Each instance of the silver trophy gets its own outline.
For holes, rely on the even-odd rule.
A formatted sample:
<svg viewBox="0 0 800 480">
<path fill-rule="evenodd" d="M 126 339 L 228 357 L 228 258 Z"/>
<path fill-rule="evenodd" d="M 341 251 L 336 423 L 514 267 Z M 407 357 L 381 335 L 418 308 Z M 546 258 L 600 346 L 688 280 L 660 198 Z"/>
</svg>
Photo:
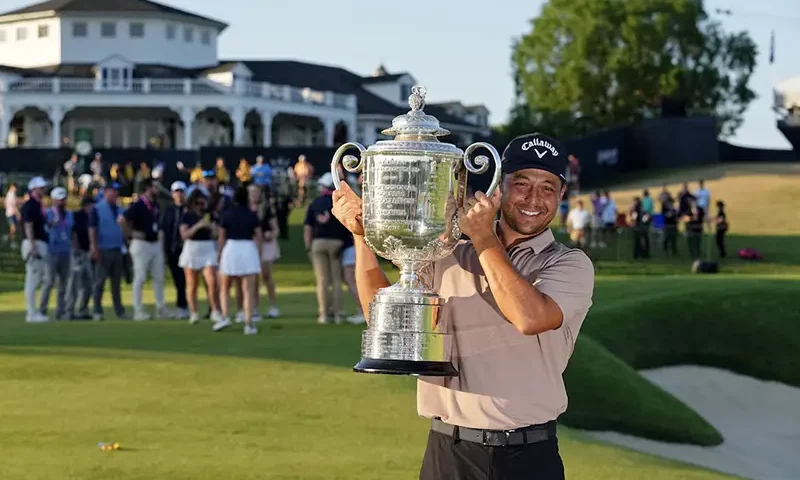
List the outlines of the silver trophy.
<svg viewBox="0 0 800 480">
<path fill-rule="evenodd" d="M 380 141 L 366 149 L 361 144 L 350 142 L 338 148 L 332 159 L 331 171 L 336 189 L 340 189 L 339 161 L 348 149 L 357 148 L 361 155 L 360 159 L 351 155 L 343 156 L 343 167 L 351 173 L 363 172 L 362 194 L 365 243 L 378 255 L 393 262 L 400 270 L 400 280 L 392 286 L 379 290 L 370 304 L 368 328 L 362 334 L 362 359 L 354 368 L 356 372 L 434 376 L 454 376 L 459 374 L 451 361 L 452 337 L 446 325 L 439 322 L 441 309 L 446 307 L 444 300 L 420 281 L 420 269 L 450 254 L 462 236 L 457 221 L 458 210 L 466 200 L 467 173 L 483 174 L 490 164 L 486 156 L 477 156 L 473 163 L 469 156 L 481 146 L 491 152 L 495 165 L 494 176 L 486 194 L 490 196 L 498 186 L 501 178 L 501 161 L 497 150 L 489 144 L 481 142 L 472 144 L 464 151 L 451 144 L 440 142 L 437 137 L 449 134 L 448 130 L 441 128 L 436 118 L 423 112 L 426 89 L 415 85 L 409 98 L 410 112 L 393 119 L 391 128 L 382 131 L 383 135 L 394 135 L 395 139 Z"/>
</svg>

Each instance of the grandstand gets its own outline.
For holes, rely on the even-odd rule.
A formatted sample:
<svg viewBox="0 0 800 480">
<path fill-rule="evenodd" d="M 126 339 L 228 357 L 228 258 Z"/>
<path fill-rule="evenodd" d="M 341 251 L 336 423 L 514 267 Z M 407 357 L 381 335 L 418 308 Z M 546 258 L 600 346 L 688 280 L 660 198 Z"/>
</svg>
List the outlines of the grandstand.
<svg viewBox="0 0 800 480">
<path fill-rule="evenodd" d="M 777 84 L 774 90 L 774 109 L 779 116 L 777 123 L 779 129 L 791 144 L 796 153 L 800 151 L 800 76 L 796 76 L 782 81 Z"/>
</svg>

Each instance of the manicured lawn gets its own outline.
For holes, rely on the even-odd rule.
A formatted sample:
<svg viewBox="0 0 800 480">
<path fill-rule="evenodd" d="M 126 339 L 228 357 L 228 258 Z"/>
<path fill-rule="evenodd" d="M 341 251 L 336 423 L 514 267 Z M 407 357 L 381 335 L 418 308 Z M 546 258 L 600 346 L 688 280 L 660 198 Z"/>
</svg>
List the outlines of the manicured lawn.
<svg viewBox="0 0 800 480">
<path fill-rule="evenodd" d="M 413 379 L 354 374 L 349 368 L 358 360 L 359 326 L 316 326 L 311 292 L 281 294 L 284 318 L 270 323 L 257 337 L 245 337 L 237 330 L 214 335 L 207 323 L 192 327 L 179 321 L 24 324 L 19 314 L 21 293 L 0 294 L 0 383 L 8 394 L 0 397 L 4 420 L 0 424 L 0 467 L 4 479 L 139 479 L 162 478 L 191 479 L 232 478 L 407 479 L 416 476 L 424 447 L 427 423 L 416 415 Z M 626 419 L 619 419 L 619 411 L 642 409 L 634 420 L 648 419 L 653 430 L 669 431 L 683 426 L 700 438 L 713 436 L 698 417 L 669 395 L 649 383 L 586 336 L 577 346 L 575 377 L 580 385 L 570 396 L 576 417 L 594 418 L 614 414 L 624 431 Z M 571 479 L 640 478 L 644 470 L 649 478 L 722 478 L 726 477 L 590 441 L 577 432 L 564 427 L 560 443 Z M 98 441 L 121 442 L 122 452 L 100 452 L 95 446 Z"/>
</svg>

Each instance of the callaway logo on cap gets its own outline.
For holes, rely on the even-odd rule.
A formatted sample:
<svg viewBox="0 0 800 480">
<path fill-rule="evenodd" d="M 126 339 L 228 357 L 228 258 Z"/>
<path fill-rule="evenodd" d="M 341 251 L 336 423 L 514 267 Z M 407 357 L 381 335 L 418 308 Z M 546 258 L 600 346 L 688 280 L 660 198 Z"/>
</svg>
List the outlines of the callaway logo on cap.
<svg viewBox="0 0 800 480">
<path fill-rule="evenodd" d="M 565 181 L 565 174 L 568 160 L 564 152 L 564 147 L 555 139 L 539 133 L 533 133 L 514 138 L 507 146 L 503 153 L 503 173 L 507 174 L 530 168 L 544 170 L 552 173 Z"/>
<path fill-rule="evenodd" d="M 555 157 L 559 156 L 559 152 L 551 143 L 546 140 L 544 140 L 539 137 L 536 137 L 531 140 L 524 142 L 520 147 L 523 151 L 527 151 L 531 149 L 535 152 L 540 159 L 549 151 L 551 155 Z"/>
</svg>

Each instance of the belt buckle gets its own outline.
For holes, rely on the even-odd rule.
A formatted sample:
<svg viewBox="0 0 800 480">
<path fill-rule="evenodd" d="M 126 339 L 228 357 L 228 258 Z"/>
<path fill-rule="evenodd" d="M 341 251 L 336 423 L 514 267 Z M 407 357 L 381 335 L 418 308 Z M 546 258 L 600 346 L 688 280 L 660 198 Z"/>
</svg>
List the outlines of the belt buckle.
<svg viewBox="0 0 800 480">
<path fill-rule="evenodd" d="M 491 446 L 508 447 L 510 444 L 510 431 L 498 431 L 482 430 L 482 446 Z M 488 437 L 491 436 L 493 440 L 497 439 L 498 441 L 490 443 Z"/>
</svg>

